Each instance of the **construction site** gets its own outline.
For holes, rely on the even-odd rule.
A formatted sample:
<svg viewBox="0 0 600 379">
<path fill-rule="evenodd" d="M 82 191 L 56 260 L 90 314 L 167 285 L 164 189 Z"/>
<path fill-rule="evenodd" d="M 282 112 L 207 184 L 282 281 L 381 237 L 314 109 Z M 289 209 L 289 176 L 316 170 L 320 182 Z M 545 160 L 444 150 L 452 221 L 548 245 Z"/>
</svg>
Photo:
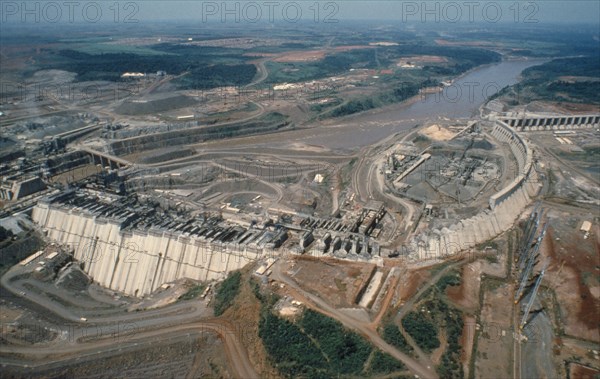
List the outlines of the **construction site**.
<svg viewBox="0 0 600 379">
<path fill-rule="evenodd" d="M 341 166 L 332 157 L 328 165 L 307 161 L 289 169 L 275 153 L 269 160 L 264 152 L 252 158 L 212 155 L 210 162 L 206 156 L 168 159 L 158 164 L 134 164 L 116 156 L 86 147 L 67 155 L 82 154 L 79 167 L 100 165 L 101 172 L 85 178 L 79 188 L 52 190 L 33 207 L 32 218 L 52 241 L 72 246 L 75 259 L 88 263 L 85 270 L 104 286 L 133 296 L 147 295 L 164 284 L 182 277 L 198 280 L 218 279 L 265 255 L 281 251 L 364 261 L 401 256 L 410 260 L 425 260 L 452 256 L 482 243 L 508 230 L 539 190 L 540 182 L 528 143 L 502 122 L 479 121 L 465 126 L 445 141 L 434 141 L 418 153 L 421 133 L 411 142 L 393 146 L 382 155 L 383 164 L 374 175 L 385 176 L 381 200 L 371 200 L 361 205 L 352 189 L 339 187 Z M 398 209 L 388 197 L 404 198 L 423 205 L 410 233 L 390 233 L 413 222 L 393 217 L 385 208 Z M 57 176 L 55 159 L 52 166 L 46 163 L 44 177 Z M 48 191 L 44 185 L 32 194 Z"/>
<path fill-rule="evenodd" d="M 589 341 L 598 340 L 598 327 L 587 317 L 585 300 L 563 309 L 560 305 L 571 290 L 553 291 L 565 275 L 579 275 L 586 284 L 578 289 L 598 305 L 597 264 L 587 273 L 578 273 L 558 244 L 572 236 L 555 237 L 566 230 L 557 228 L 561 205 L 535 199 L 565 190 L 588 202 L 598 195 L 583 181 L 569 187 L 570 176 L 556 177 L 544 157 L 557 152 L 537 148 L 536 141 L 551 141 L 562 151 L 577 155 L 577 145 L 587 147 L 598 134 L 588 127 L 565 134 L 549 131 L 519 132 L 494 116 L 477 120 L 425 123 L 422 127 L 386 138 L 359 156 L 316 147 L 247 149 L 223 148 L 219 142 L 205 149 L 193 144 L 181 149 L 141 147 L 136 154 L 115 153 L 97 138 L 81 143 L 90 134 L 129 128 L 123 124 L 91 124 L 14 150 L 6 156 L 15 163 L 4 165 L 3 197 L 5 221 L 17 213 L 29 214 L 33 223 L 25 227 L 37 232 L 43 248 L 31 256 L 13 255 L 22 261 L 3 277 L 3 286 L 15 297 L 4 308 L 18 320 L 20 297 L 54 308 L 58 302 L 83 306 L 61 305 L 56 314 L 80 325 L 66 334 L 97 350 L 103 338 L 81 339 L 90 323 L 98 327 L 121 312 L 137 311 L 141 317 L 123 316 L 129 323 L 124 344 L 130 348 L 155 325 L 164 325 L 159 316 L 182 321 L 211 311 L 214 287 L 240 269 L 283 297 L 274 307 L 280 317 L 300 321 L 308 306 L 327 310 L 347 327 L 358 328 L 374 342 L 379 337 L 371 332 L 376 325 L 386 344 L 396 327 L 404 338 L 399 359 L 414 370 L 433 365 L 444 372 L 485 377 L 501 371 L 518 377 L 545 376 L 592 368 L 598 356 Z M 50 317 L 42 329 L 17 328 L 14 320 L 3 332 L 10 344 L 4 353 L 22 351 L 12 345 L 21 339 L 56 346 L 62 333 Z M 577 248 L 597 249 L 597 218 L 583 211 L 573 221 L 583 243 Z M 177 312 L 191 288 L 202 288 L 201 307 Z M 578 353 L 588 351 L 586 361 L 557 367 L 556 358 Z M 229 326 L 205 324 L 206 338 L 221 338 Z M 417 314 L 426 315 L 421 323 L 433 329 L 428 343 L 417 333 Z M 236 344 L 254 350 L 255 339 L 232 331 Z M 219 372 L 243 369 L 220 360 Z M 506 364 L 493 364 L 493 356 L 503 356 Z M 35 293 L 48 294 L 52 300 L 37 300 Z M 43 365 L 31 372 L 54 372 Z M 448 329 L 449 322 L 462 324 L 461 329 Z M 81 373 L 85 366 L 69 366 L 72 371 Z M 460 343 L 462 353 L 451 350 Z"/>
<path fill-rule="evenodd" d="M 404 101 L 328 119 L 318 111 L 363 103 L 338 96 L 377 93 L 381 75 L 443 69 L 456 58 L 416 53 L 395 60 L 387 68 L 367 69 L 360 63 L 331 76 L 285 82 L 335 53 L 368 54 L 398 45 L 388 41 L 332 46 L 333 37 L 301 51 L 289 48 L 295 37 L 285 41 L 241 38 L 195 40 L 191 37 L 177 41 L 177 47 L 236 48 L 261 47 L 291 49 L 280 52 L 246 52 L 256 73 L 246 86 L 223 85 L 198 91 L 175 87 L 182 77 L 163 70 L 150 74 L 130 70 L 118 75 L 126 87 L 107 95 L 107 81 L 93 81 L 103 95 L 77 100 L 43 93 L 33 97 L 4 93 L 0 107 L 0 184 L 1 314 L 0 363 L 5 377 L 204 377 L 243 378 L 328 377 L 513 378 L 594 377 L 600 374 L 600 237 L 598 156 L 600 145 L 600 113 L 587 107 L 579 112 L 530 111 L 486 98 L 474 103 L 439 103 L 444 88 L 493 75 L 500 66 L 511 73 L 502 85 L 511 86 L 522 71 L 540 62 L 532 60 L 501 60 L 417 89 Z M 67 71 L 45 70 L 34 77 L 50 84 L 73 79 Z M 122 43 L 160 45 L 161 38 L 132 39 Z M 375 55 L 378 67 L 391 58 Z M 267 92 L 259 90 L 262 82 L 270 83 Z"/>
</svg>

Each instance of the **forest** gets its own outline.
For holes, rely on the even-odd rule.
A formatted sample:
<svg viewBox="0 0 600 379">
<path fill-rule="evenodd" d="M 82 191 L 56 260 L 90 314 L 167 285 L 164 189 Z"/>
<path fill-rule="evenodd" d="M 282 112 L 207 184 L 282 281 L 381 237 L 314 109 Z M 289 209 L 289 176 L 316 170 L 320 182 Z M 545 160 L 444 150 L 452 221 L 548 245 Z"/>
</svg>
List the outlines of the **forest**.
<svg viewBox="0 0 600 379">
<path fill-rule="evenodd" d="M 600 104 L 600 65 L 598 65 L 598 58 L 592 57 L 567 58 L 555 59 L 538 66 L 530 67 L 522 72 L 523 80 L 514 86 L 504 88 L 491 98 L 505 98 L 510 105 L 525 104 L 537 100 L 594 104 Z"/>
<path fill-rule="evenodd" d="M 98 80 L 113 81 L 122 81 L 121 75 L 126 72 L 155 73 L 162 70 L 174 75 L 186 74 L 178 80 L 178 85 L 184 89 L 208 89 L 223 86 L 241 86 L 250 83 L 256 74 L 256 67 L 252 64 L 245 64 L 245 59 L 236 53 L 216 55 L 215 49 L 206 49 L 196 48 L 193 53 L 189 50 L 171 50 L 164 46 L 160 48 L 166 50 L 168 54 L 143 55 L 128 53 L 116 53 L 90 54 L 68 49 L 59 51 L 57 61 L 47 67 L 73 72 L 77 74 L 76 80 L 81 82 Z"/>
<path fill-rule="evenodd" d="M 332 109 L 328 112 L 322 115 L 321 118 L 334 117 L 340 117 L 357 113 L 383 106 L 404 101 L 418 94 L 421 88 L 437 85 L 437 81 L 430 79 L 428 79 L 419 83 L 402 83 L 395 89 L 383 92 L 373 96 L 368 96 L 351 99 L 345 103 Z"/>
<path fill-rule="evenodd" d="M 234 271 L 229 273 L 228 277 L 218 286 L 216 290 L 216 294 L 214 300 L 214 310 L 215 316 L 220 316 L 232 305 L 235 298 L 240 291 L 241 279 L 241 275 L 240 271 Z"/>
<path fill-rule="evenodd" d="M 376 349 L 362 337 L 354 332 L 347 329 L 337 321 L 312 310 L 307 309 L 294 321 L 276 316 L 264 302 L 265 298 L 260 295 L 256 297 L 263 301 L 262 315 L 259 325 L 259 335 L 271 360 L 280 373 L 287 377 L 325 378 L 340 377 L 364 377 L 365 375 L 386 374 L 405 369 L 404 365 L 388 354 Z"/>
</svg>

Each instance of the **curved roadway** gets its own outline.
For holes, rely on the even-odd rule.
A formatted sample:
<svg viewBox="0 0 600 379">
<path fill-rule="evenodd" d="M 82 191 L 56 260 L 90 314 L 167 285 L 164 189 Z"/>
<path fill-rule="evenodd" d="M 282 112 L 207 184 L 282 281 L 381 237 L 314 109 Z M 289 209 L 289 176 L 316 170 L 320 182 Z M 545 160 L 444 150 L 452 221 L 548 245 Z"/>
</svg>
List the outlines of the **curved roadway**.
<svg viewBox="0 0 600 379">
<path fill-rule="evenodd" d="M 48 312 L 62 320 L 72 322 L 66 331 L 67 335 L 62 337 L 72 342 L 65 344 L 58 344 L 52 341 L 44 345 L 37 344 L 32 346 L 0 345 L 3 365 L 30 368 L 43 368 L 68 364 L 89 356 L 108 355 L 120 352 L 124 349 L 134 350 L 144 348 L 156 343 L 158 336 L 162 342 L 167 335 L 170 338 L 208 331 L 216 333 L 224 343 L 228 358 L 237 376 L 241 378 L 258 378 L 257 374 L 249 360 L 248 355 L 235 333 L 240 331 L 224 319 L 210 318 L 198 322 L 198 317 L 206 317 L 207 312 L 202 303 L 181 302 L 160 309 L 102 317 L 90 317 L 83 323 L 80 314 L 76 314 L 59 303 L 29 289 L 35 281 L 14 282 L 24 273 L 24 269 L 17 265 L 10 270 L 0 279 L 0 283 L 3 289 L 17 296 L 18 302 L 34 303 L 36 308 L 42 308 L 42 317 L 49 317 Z M 126 340 L 121 343 L 115 343 L 115 334 L 106 332 L 104 338 L 90 338 L 89 333 L 85 333 L 86 329 L 116 324 L 125 326 Z M 37 361 L 34 365 L 25 357 L 34 357 Z"/>
</svg>

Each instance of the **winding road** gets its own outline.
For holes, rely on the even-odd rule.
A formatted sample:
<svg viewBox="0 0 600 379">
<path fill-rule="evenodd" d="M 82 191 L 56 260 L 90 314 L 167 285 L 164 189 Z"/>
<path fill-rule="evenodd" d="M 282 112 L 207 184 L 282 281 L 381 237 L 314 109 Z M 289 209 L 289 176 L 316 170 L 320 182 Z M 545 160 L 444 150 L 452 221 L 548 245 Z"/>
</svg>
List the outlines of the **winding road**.
<svg viewBox="0 0 600 379">
<path fill-rule="evenodd" d="M 239 340 L 234 327 L 228 322 L 218 319 L 209 319 L 201 322 L 179 325 L 135 333 L 133 336 L 128 336 L 127 341 L 120 343 L 115 343 L 115 336 L 108 336 L 104 338 L 85 342 L 76 341 L 72 344 L 59 346 L 14 346 L 0 345 L 0 352 L 2 356 L 2 366 L 16 366 L 28 368 L 48 368 L 61 366 L 78 361 L 86 357 L 93 357 L 97 360 L 101 356 L 112 355 L 129 350 L 133 351 L 157 344 L 157 337 L 160 337 L 161 343 L 171 339 L 182 338 L 189 338 L 191 333 L 199 335 L 205 332 L 213 332 L 223 341 L 228 360 L 239 378 L 259 378 L 257 374 L 249 360 L 247 352 Z M 20 356 L 35 357 L 38 363 L 31 363 L 30 359 L 25 360 Z M 14 358 L 7 358 L 7 355 L 14 355 Z"/>
<path fill-rule="evenodd" d="M 227 320 L 216 318 L 208 318 L 198 321 L 200 317 L 207 317 L 208 311 L 202 302 L 179 302 L 159 309 L 101 317 L 88 317 L 84 323 L 80 315 L 73 312 L 59 302 L 52 300 L 29 288 L 34 287 L 35 282 L 28 280 L 18 281 L 19 276 L 26 272 L 22 266 L 16 265 L 0 279 L 4 299 L 8 298 L 6 291 L 16 296 L 11 300 L 26 305 L 34 304 L 34 309 L 48 318 L 59 321 L 59 325 L 68 322 L 60 341 L 51 341 L 45 344 L 26 345 L 0 344 L 1 364 L 5 366 L 15 366 L 25 368 L 49 368 L 62 366 L 77 362 L 86 357 L 92 357 L 96 359 L 125 351 L 142 349 L 157 344 L 157 336 L 161 343 L 174 338 L 189 338 L 190 333 L 214 332 L 223 341 L 228 358 L 238 378 L 258 378 L 257 374 L 249 360 L 248 355 L 238 336 L 239 330 Z"/>
</svg>

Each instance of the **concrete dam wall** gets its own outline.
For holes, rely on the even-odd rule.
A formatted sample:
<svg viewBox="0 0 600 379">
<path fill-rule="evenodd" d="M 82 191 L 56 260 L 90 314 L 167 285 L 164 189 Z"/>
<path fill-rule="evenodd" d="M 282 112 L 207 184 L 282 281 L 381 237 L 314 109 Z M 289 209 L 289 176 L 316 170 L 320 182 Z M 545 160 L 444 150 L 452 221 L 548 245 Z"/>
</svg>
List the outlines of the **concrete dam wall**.
<svg viewBox="0 0 600 379">
<path fill-rule="evenodd" d="M 47 230 L 48 237 L 57 242 L 71 247 L 74 251 L 74 258 L 83 263 L 85 271 L 102 286 L 134 296 L 142 296 L 150 293 L 164 284 L 183 277 L 199 280 L 219 279 L 229 272 L 240 268 L 262 256 L 264 249 L 241 244 L 222 243 L 206 236 L 191 236 L 181 231 L 176 232 L 151 228 L 147 230 L 126 230 L 127 219 L 107 218 L 96 215 L 92 212 L 53 203 L 40 202 L 33 210 L 33 220 Z M 250 231 L 238 230 L 239 235 Z"/>
<path fill-rule="evenodd" d="M 501 121 L 518 131 L 530 132 L 535 131 L 551 131 L 562 130 L 583 129 L 598 128 L 600 125 L 600 115 L 596 114 L 589 114 L 587 115 L 582 115 L 568 116 L 564 115 L 550 116 L 530 115 L 524 116 L 500 117 Z"/>
<path fill-rule="evenodd" d="M 516 178 L 507 186 L 489 198 L 489 209 L 483 210 L 474 216 L 444 228 L 426 232 L 416 236 L 409 242 L 409 250 L 414 259 L 434 259 L 453 255 L 482 243 L 510 229 L 516 220 L 540 189 L 538 174 L 533 167 L 533 154 L 525 140 L 506 124 L 500 121 L 496 121 L 491 133 L 494 138 L 500 142 L 508 144 L 517 162 L 518 170 Z"/>
</svg>

